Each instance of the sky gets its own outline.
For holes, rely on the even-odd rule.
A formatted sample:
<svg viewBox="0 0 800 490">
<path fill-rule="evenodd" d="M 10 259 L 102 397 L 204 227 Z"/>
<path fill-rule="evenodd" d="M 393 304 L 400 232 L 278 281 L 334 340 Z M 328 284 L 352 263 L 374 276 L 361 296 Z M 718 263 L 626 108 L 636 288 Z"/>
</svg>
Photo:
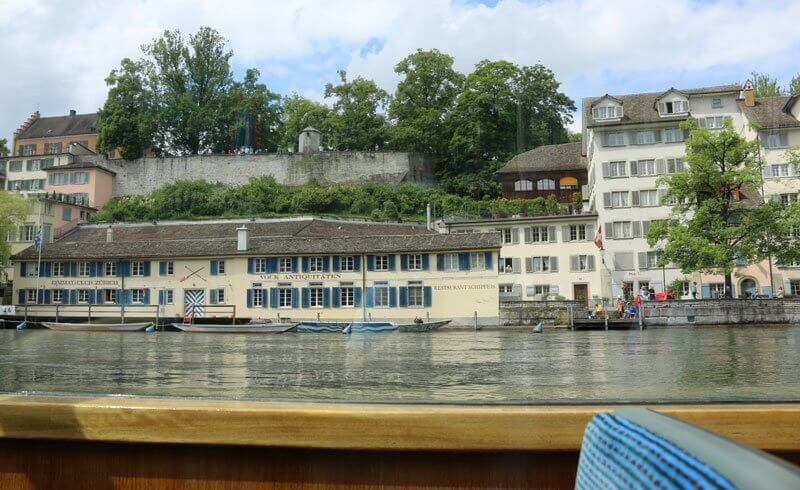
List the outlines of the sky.
<svg viewBox="0 0 800 490">
<path fill-rule="evenodd" d="M 467 74 L 481 59 L 505 59 L 521 65 L 541 63 L 554 70 L 564 92 L 579 104 L 582 97 L 745 82 L 752 69 L 769 73 L 785 84 L 800 70 L 800 0 L 555 0 L 543 1 L 505 0 L 189 0 L 0 0 L 0 136 L 10 139 L 14 130 L 37 108 L 43 115 L 93 112 L 102 106 L 108 90 L 103 79 L 124 57 L 139 58 L 140 46 L 159 36 L 166 29 L 178 29 L 187 36 L 202 26 L 215 27 L 227 40 L 234 53 L 232 69 L 238 79 L 248 67 L 258 68 L 268 88 L 282 94 L 295 92 L 322 102 L 324 84 L 336 81 L 338 68 L 347 70 L 349 77 L 362 76 L 373 79 L 391 94 L 399 80 L 393 70 L 397 62 L 415 50 L 436 48 L 455 57 L 455 68 Z"/>
</svg>

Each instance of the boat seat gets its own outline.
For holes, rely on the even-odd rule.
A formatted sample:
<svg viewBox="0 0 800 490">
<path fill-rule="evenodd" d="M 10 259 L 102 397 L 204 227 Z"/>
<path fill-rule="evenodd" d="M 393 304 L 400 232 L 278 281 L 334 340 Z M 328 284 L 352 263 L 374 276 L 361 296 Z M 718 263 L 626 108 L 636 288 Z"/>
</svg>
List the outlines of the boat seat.
<svg viewBox="0 0 800 490">
<path fill-rule="evenodd" d="M 766 489 L 775 490 L 800 488 L 800 469 L 771 455 L 674 418 L 643 408 L 627 407 L 615 411 L 596 415 L 587 426 L 582 443 L 575 489 L 639 488 L 686 489 Z"/>
</svg>

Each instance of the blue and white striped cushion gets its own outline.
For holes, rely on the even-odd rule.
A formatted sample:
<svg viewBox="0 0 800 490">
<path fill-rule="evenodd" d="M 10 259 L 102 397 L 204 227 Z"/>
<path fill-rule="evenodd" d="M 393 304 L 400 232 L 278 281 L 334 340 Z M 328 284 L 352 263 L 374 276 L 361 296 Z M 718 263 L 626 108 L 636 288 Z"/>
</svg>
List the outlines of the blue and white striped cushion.
<svg viewBox="0 0 800 490">
<path fill-rule="evenodd" d="M 712 468 L 667 440 L 623 418 L 609 414 L 599 414 L 590 421 L 584 434 L 575 489 L 609 489 L 613 488 L 650 489 L 735 489 L 731 483 Z"/>
</svg>

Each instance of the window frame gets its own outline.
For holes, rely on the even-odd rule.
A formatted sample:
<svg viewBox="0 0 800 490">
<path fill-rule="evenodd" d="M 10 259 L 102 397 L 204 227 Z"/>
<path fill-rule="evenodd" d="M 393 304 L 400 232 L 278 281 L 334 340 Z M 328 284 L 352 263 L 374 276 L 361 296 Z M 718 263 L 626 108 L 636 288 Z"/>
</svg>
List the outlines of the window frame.
<svg viewBox="0 0 800 490">
<path fill-rule="evenodd" d="M 103 277 L 116 277 L 117 273 L 117 266 L 116 262 L 112 261 L 104 261 L 103 264 Z"/>
<path fill-rule="evenodd" d="M 308 258 L 309 262 L 308 261 L 309 268 L 309 272 L 324 272 L 324 258 L 320 256 L 313 256 Z"/>
<path fill-rule="evenodd" d="M 339 290 L 339 303 L 340 307 L 345 308 L 355 308 L 355 286 L 351 283 L 346 284 L 341 284 Z"/>
<path fill-rule="evenodd" d="M 217 263 L 217 275 L 225 275 L 225 260 L 218 260 Z"/>
<path fill-rule="evenodd" d="M 291 257 L 279 257 L 277 265 L 278 273 L 286 274 L 292 272 L 292 262 Z M 264 259 L 264 260 L 266 264 L 266 259 Z M 266 265 L 265 270 L 266 272 Z"/>
<path fill-rule="evenodd" d="M 340 256 L 340 272 L 355 272 L 355 258 L 352 256 Z"/>
<path fill-rule="evenodd" d="M 389 288 L 388 283 L 375 283 L 373 286 L 373 306 L 377 308 L 390 308 Z"/>
<path fill-rule="evenodd" d="M 78 289 L 77 292 L 77 302 L 80 304 L 88 304 L 89 302 L 89 289 Z"/>
<path fill-rule="evenodd" d="M 424 308 L 424 285 L 420 282 L 409 282 L 407 286 L 407 308 Z"/>
<path fill-rule="evenodd" d="M 521 179 L 514 182 L 514 190 L 517 192 L 525 192 L 533 190 L 533 181 L 526 179 Z"/>
<path fill-rule="evenodd" d="M 547 178 L 543 178 L 536 181 L 536 186 L 537 190 L 557 190 L 556 184 L 556 180 Z"/>
<path fill-rule="evenodd" d="M 459 253 L 445 253 L 443 263 L 444 267 L 444 271 L 450 271 L 448 272 L 457 271 L 460 269 L 459 258 Z"/>
<path fill-rule="evenodd" d="M 28 304 L 34 304 L 38 303 L 38 293 L 37 295 L 38 290 L 36 289 L 27 289 L 26 292 L 26 299 L 25 303 Z M 32 296 L 33 296 L 31 299 L 31 293 L 33 293 Z"/>
<path fill-rule="evenodd" d="M 145 290 L 140 288 L 130 289 L 131 295 L 131 304 L 144 304 L 145 294 Z"/>
<path fill-rule="evenodd" d="M 374 271 L 380 272 L 384 272 L 389 271 L 389 255 L 374 255 Z"/>
<path fill-rule="evenodd" d="M 117 295 L 117 290 L 115 289 L 105 289 L 103 294 L 104 296 L 104 303 L 117 303 L 118 298 Z"/>
<path fill-rule="evenodd" d="M 63 262 L 53 262 L 51 268 L 52 266 L 52 272 L 51 270 L 52 277 L 64 277 L 65 269 L 65 263 Z"/>
<path fill-rule="evenodd" d="M 483 252 L 470 252 L 469 259 L 469 266 L 470 270 L 475 271 L 480 271 L 485 270 L 485 257 Z"/>
<path fill-rule="evenodd" d="M 278 291 L 277 295 L 278 299 L 278 309 L 292 309 L 292 290 L 291 285 L 279 284 L 277 287 Z"/>
<path fill-rule="evenodd" d="M 423 263 L 422 254 L 409 254 L 408 257 L 408 271 L 419 271 L 423 270 Z"/>
<path fill-rule="evenodd" d="M 321 283 L 313 283 L 309 285 L 309 308 L 324 308 L 324 289 Z"/>
<path fill-rule="evenodd" d="M 145 273 L 145 261 L 131 261 L 131 277 L 144 277 Z"/>
</svg>

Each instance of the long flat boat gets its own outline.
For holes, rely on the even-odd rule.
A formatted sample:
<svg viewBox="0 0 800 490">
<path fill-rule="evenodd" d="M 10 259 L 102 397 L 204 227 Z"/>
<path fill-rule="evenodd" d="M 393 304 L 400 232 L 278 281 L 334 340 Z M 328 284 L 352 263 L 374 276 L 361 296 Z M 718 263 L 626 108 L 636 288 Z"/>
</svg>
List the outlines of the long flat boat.
<svg viewBox="0 0 800 490">
<path fill-rule="evenodd" d="M 297 331 L 303 333 L 340 333 L 347 324 L 343 322 L 308 321 L 301 321 L 297 328 Z"/>
<path fill-rule="evenodd" d="M 428 332 L 439 328 L 448 324 L 453 320 L 444 320 L 440 321 L 424 322 L 419 323 L 399 324 L 397 329 L 401 332 Z"/>
<path fill-rule="evenodd" d="M 77 323 L 51 322 L 41 322 L 45 327 L 52 330 L 63 331 L 88 331 L 92 332 L 109 331 L 123 332 L 128 331 L 141 331 L 152 325 L 152 322 L 124 323 L 95 323 L 91 324 Z"/>
<path fill-rule="evenodd" d="M 226 324 L 196 324 L 174 323 L 171 325 L 184 332 L 197 333 L 241 333 L 264 334 L 278 334 L 292 331 L 297 328 L 298 323 L 273 323 L 251 324 L 234 325 Z"/>
</svg>

